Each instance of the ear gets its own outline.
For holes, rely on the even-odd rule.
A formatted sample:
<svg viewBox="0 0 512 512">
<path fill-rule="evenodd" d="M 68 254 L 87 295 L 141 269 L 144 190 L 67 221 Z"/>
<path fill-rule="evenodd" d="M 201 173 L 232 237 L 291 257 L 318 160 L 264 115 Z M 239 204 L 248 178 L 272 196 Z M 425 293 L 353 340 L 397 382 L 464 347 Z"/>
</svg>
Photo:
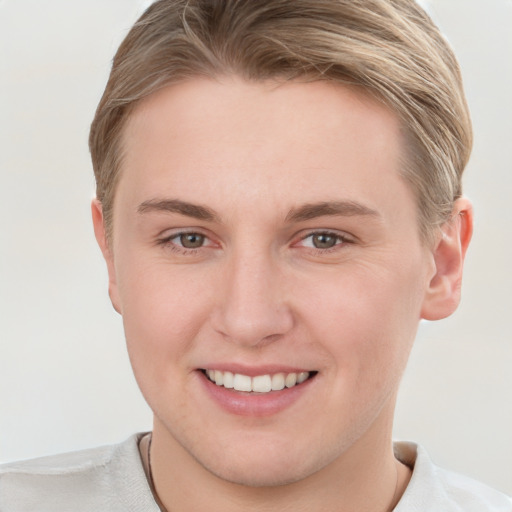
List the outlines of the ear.
<svg viewBox="0 0 512 512">
<path fill-rule="evenodd" d="M 455 203 L 452 218 L 442 226 L 439 238 L 433 250 L 433 256 L 435 268 L 435 272 L 428 286 L 421 313 L 421 318 L 428 320 L 438 320 L 449 316 L 455 311 L 460 301 L 460 296 L 463 266 L 465 254 L 471 239 L 473 228 L 473 210 L 470 201 L 466 198 L 460 198 Z"/>
<path fill-rule="evenodd" d="M 113 306 L 116 311 L 121 314 L 120 302 L 119 298 L 116 275 L 113 253 L 110 246 L 106 231 L 103 215 L 102 203 L 97 199 L 93 199 L 91 206 L 93 224 L 95 236 L 104 258 L 106 262 L 109 281 L 109 285 L 108 289 L 110 298 Z"/>
</svg>

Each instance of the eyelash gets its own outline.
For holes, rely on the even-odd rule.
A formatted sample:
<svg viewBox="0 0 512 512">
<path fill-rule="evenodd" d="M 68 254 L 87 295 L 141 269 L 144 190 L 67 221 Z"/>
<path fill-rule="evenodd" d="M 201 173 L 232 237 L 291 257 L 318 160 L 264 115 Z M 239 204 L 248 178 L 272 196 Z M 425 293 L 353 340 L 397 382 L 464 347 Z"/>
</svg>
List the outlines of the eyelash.
<svg viewBox="0 0 512 512">
<path fill-rule="evenodd" d="M 187 235 L 195 235 L 201 237 L 205 240 L 209 240 L 208 236 L 201 233 L 197 231 L 182 231 L 184 232 L 173 233 L 173 234 L 157 240 L 158 245 L 169 249 L 174 252 L 184 255 L 192 255 L 197 254 L 199 250 L 204 248 L 206 245 L 202 245 L 197 248 L 189 248 L 182 246 L 177 243 L 173 241 Z"/>
<path fill-rule="evenodd" d="M 331 247 L 326 248 L 308 247 L 304 247 L 304 249 L 309 250 L 317 254 L 328 254 L 332 252 L 340 250 L 344 245 L 354 243 L 354 240 L 346 234 L 341 234 L 337 232 L 326 230 L 319 230 L 310 232 L 306 235 L 300 238 L 299 243 L 316 236 L 322 236 L 331 237 L 336 240 L 335 244 Z"/>
<path fill-rule="evenodd" d="M 355 243 L 353 239 L 347 235 L 327 230 L 311 231 L 292 245 L 296 245 L 306 240 L 315 236 L 321 236 L 332 237 L 336 239 L 336 243 L 331 247 L 325 248 L 309 247 L 303 246 L 304 249 L 317 254 L 326 254 L 340 250 L 343 245 Z M 210 240 L 208 236 L 196 231 L 184 231 L 173 234 L 157 240 L 158 245 L 169 249 L 182 255 L 197 255 L 199 250 L 209 246 L 204 244 L 196 248 L 187 248 L 173 241 L 187 235 L 195 235 L 201 237 L 206 241 Z"/>
</svg>

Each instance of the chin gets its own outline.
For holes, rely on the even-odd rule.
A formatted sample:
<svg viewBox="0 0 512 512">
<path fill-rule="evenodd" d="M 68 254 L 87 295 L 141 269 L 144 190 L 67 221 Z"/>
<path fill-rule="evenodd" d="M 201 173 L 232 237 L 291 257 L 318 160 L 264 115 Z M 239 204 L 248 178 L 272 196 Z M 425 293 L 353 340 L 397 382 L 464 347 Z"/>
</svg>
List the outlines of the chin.
<svg viewBox="0 0 512 512">
<path fill-rule="evenodd" d="M 256 448 L 252 450 L 234 450 L 230 454 L 229 450 L 225 450 L 222 457 L 217 456 L 207 459 L 196 459 L 205 469 L 215 476 L 227 482 L 238 485 L 257 488 L 262 487 L 273 487 L 289 485 L 307 478 L 329 464 L 331 460 L 324 460 L 317 451 L 313 460 L 311 460 L 311 453 L 306 452 L 303 456 L 298 452 L 293 453 L 292 446 L 285 450 L 283 445 L 274 450 L 271 444 L 264 447 Z"/>
<path fill-rule="evenodd" d="M 316 471 L 309 471 L 305 468 L 291 467 L 288 461 L 273 462 L 270 466 L 268 462 L 263 465 L 253 464 L 237 464 L 228 466 L 204 467 L 218 478 L 236 485 L 257 488 L 279 487 L 292 484 L 304 479 Z"/>
</svg>

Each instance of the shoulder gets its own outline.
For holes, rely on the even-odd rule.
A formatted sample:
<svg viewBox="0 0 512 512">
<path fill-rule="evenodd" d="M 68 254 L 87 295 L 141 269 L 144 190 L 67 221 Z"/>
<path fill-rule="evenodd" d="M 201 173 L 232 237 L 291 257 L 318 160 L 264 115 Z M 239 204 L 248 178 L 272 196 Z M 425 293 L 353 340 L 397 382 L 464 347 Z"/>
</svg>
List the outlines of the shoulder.
<svg viewBox="0 0 512 512">
<path fill-rule="evenodd" d="M 512 512 L 512 498 L 508 497 L 502 493 L 480 482 L 468 477 L 441 468 L 437 468 L 438 477 L 447 495 L 455 502 L 464 505 L 464 510 L 468 510 L 468 503 L 479 503 L 478 510 L 474 505 L 475 510 L 484 511 L 484 510 L 505 512 Z"/>
<path fill-rule="evenodd" d="M 138 441 L 139 437 L 135 435 L 120 444 L 7 464 L 0 467 L 0 511 L 5 512 L 13 512 L 30 511 L 45 512 L 109 510 L 132 510 L 132 501 L 146 499 L 151 503 L 151 495 L 145 477 L 138 452 Z M 148 505 L 147 510 L 153 510 Z"/>
<path fill-rule="evenodd" d="M 512 498 L 486 485 L 468 477 L 440 468 L 434 465 L 423 448 L 412 443 L 395 443 L 395 452 L 398 459 L 413 468 L 413 475 L 404 495 L 396 508 L 394 512 L 411 512 L 415 511 L 434 512 L 512 512 Z"/>
</svg>

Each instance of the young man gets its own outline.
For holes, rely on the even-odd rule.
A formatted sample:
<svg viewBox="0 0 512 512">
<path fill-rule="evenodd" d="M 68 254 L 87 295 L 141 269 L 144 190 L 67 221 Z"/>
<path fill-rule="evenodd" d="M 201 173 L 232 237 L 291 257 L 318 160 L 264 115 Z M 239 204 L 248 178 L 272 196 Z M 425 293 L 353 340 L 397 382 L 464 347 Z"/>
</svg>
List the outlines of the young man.
<svg viewBox="0 0 512 512">
<path fill-rule="evenodd" d="M 397 390 L 420 319 L 436 320 L 450 315 L 458 305 L 463 260 L 472 232 L 472 208 L 461 194 L 461 176 L 471 148 L 471 129 L 456 60 L 440 34 L 414 0 L 260 0 L 157 0 L 127 35 L 116 56 L 110 78 L 91 129 L 90 142 L 98 194 L 92 206 L 95 233 L 108 266 L 111 303 L 123 318 L 129 354 L 138 383 L 154 414 L 153 433 L 136 435 L 121 445 L 7 466 L 0 479 L 1 511 L 167 510 L 171 512 L 211 510 L 403 511 L 511 511 L 512 500 L 472 480 L 435 468 L 421 448 L 411 444 L 392 444 L 391 433 Z"/>
</svg>

